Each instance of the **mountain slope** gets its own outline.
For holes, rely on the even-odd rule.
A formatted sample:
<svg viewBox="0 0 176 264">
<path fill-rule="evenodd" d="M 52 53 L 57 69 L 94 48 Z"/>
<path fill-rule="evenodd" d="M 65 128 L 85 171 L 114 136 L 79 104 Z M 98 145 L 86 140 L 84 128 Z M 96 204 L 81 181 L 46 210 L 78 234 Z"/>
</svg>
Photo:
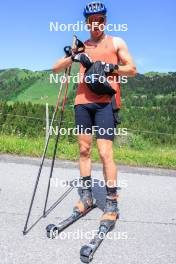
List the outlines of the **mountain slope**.
<svg viewBox="0 0 176 264">
<path fill-rule="evenodd" d="M 14 68 L 15 69 L 0 70 L 0 96 L 1 100 L 8 101 L 12 103 L 17 101 L 24 102 L 29 102 L 43 104 L 47 103 L 54 105 L 56 101 L 60 84 L 52 83 L 49 82 L 50 70 L 40 71 L 32 71 L 24 69 L 20 69 Z M 161 98 L 163 96 L 175 96 L 176 86 L 176 73 L 169 73 L 161 74 L 153 72 L 143 74 L 139 74 L 134 78 L 129 78 L 126 85 L 122 84 L 122 97 L 124 100 L 136 96 L 141 96 Z M 75 91 L 76 85 L 73 85 L 72 78 L 69 87 L 69 91 L 68 95 L 69 99 L 73 102 L 73 98 L 75 95 Z M 75 75 L 78 71 L 78 65 L 73 63 L 72 71 L 72 75 Z"/>
</svg>

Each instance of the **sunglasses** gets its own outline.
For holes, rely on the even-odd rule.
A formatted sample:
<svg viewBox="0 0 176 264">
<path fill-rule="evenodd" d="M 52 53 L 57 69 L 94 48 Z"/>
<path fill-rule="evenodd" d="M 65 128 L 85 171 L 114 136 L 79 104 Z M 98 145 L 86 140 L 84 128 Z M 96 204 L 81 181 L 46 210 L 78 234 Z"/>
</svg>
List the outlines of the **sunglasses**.
<svg viewBox="0 0 176 264">
<path fill-rule="evenodd" d="M 105 20 L 105 16 L 99 15 L 91 15 L 91 16 L 87 18 L 87 23 L 90 24 L 96 23 L 100 24 L 104 24 Z"/>
</svg>

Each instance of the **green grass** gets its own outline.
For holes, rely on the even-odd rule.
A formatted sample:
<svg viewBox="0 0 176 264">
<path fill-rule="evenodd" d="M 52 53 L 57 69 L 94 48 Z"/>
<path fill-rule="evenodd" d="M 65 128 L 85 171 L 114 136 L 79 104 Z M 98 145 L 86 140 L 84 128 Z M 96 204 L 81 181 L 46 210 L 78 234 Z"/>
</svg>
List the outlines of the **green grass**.
<svg viewBox="0 0 176 264">
<path fill-rule="evenodd" d="M 50 80 L 43 80 L 41 79 L 37 81 L 32 85 L 27 88 L 27 89 L 22 92 L 15 98 L 14 98 L 7 103 L 12 104 L 17 101 L 20 102 L 24 102 L 26 103 L 31 102 L 34 104 L 43 104 L 47 103 L 50 105 L 55 105 L 57 100 L 58 94 L 60 87 L 60 82 L 59 84 L 55 83 L 50 84 L 49 81 Z M 72 90 L 73 84 L 71 81 L 69 85 L 68 95 L 68 97 Z"/>
<path fill-rule="evenodd" d="M 119 148 L 115 143 L 114 148 L 114 155 L 115 161 L 119 164 L 126 164 L 134 166 L 139 166 L 160 167 L 176 169 L 176 148 L 172 147 L 159 147 L 146 145 L 143 149 L 137 149 L 130 147 L 124 146 Z M 21 138 L 13 136 L 8 136 L 0 135 L 0 153 L 15 154 L 25 156 L 40 157 L 42 154 L 44 146 L 44 139 L 42 138 L 32 139 L 34 138 Z M 79 151 L 77 143 L 70 143 L 65 140 L 60 140 L 59 147 L 57 153 L 57 158 L 61 159 L 72 160 L 78 160 L 79 156 Z M 94 146 L 92 153 L 92 160 L 98 162 L 99 158 L 96 146 Z M 52 138 L 49 147 L 47 154 L 47 158 L 51 158 L 54 144 L 54 140 Z"/>
<path fill-rule="evenodd" d="M 50 72 L 43 71 L 35 72 L 25 70 L 15 69 L 8 69 L 10 70 L 0 72 L 0 77 L 3 79 L 8 79 L 18 77 L 18 79 L 23 79 L 26 77 L 36 77 L 38 78 L 35 82 L 34 84 L 30 85 L 24 90 L 20 92 L 18 96 L 14 97 L 11 97 L 7 103 L 12 104 L 17 101 L 28 103 L 26 102 L 31 102 L 34 104 L 45 104 L 46 102 L 50 105 L 55 105 L 60 87 L 60 76 L 63 76 L 63 73 L 60 73 L 58 79 L 59 83 L 54 83 L 54 79 L 52 84 L 51 82 L 50 84 Z M 75 75 L 78 71 L 78 66 L 79 65 L 73 64 L 72 68 L 71 75 Z M 72 77 L 70 80 L 68 92 L 68 98 L 72 90 L 73 86 Z"/>
<path fill-rule="evenodd" d="M 23 92 L 20 93 L 13 101 L 25 102 L 29 102 L 29 101 L 35 104 L 43 104 L 47 102 L 52 105 L 54 101 L 55 103 L 56 101 L 59 88 L 58 85 L 51 84 L 50 85 L 48 80 L 39 80 L 37 81 Z"/>
</svg>

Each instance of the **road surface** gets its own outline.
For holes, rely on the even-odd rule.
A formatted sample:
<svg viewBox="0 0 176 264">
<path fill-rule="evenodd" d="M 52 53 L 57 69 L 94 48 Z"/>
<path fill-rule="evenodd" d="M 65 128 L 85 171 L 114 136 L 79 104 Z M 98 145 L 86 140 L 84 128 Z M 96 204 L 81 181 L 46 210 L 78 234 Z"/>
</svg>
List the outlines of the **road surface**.
<svg viewBox="0 0 176 264">
<path fill-rule="evenodd" d="M 0 210 L 0 263 L 5 264 L 80 264 L 79 255 L 80 247 L 88 242 L 92 231 L 97 229 L 104 204 L 105 195 L 104 188 L 100 188 L 98 184 L 102 178 L 101 165 L 94 164 L 92 175 L 95 180 L 94 194 L 97 199 L 98 208 L 95 209 L 86 216 L 71 226 L 56 240 L 51 240 L 46 237 L 45 228 L 49 223 L 57 223 L 71 214 L 73 206 L 76 202 L 78 198 L 77 189 L 74 189 L 65 200 L 56 207 L 46 218 L 42 218 L 30 231 L 25 237 L 22 233 L 37 173 L 39 161 L 38 159 L 24 158 L 5 155 L 0 155 L 0 199 L 1 203 Z M 119 165 L 120 218 L 115 229 L 107 239 L 103 243 L 95 255 L 92 263 L 98 264 L 176 264 L 176 171 L 170 170 L 138 168 L 133 168 Z M 55 166 L 49 199 L 48 209 L 68 187 L 63 187 L 63 181 L 78 178 L 79 174 L 77 163 L 57 161 Z M 33 224 L 42 214 L 47 185 L 50 166 L 50 161 L 47 159 L 41 178 L 37 195 L 29 225 Z"/>
</svg>

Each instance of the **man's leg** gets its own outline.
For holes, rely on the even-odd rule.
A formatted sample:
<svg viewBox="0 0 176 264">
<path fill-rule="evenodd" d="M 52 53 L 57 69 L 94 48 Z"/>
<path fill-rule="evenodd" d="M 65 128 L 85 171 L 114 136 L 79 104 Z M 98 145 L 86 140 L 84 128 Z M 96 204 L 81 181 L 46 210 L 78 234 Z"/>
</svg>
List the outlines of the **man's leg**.
<svg viewBox="0 0 176 264">
<path fill-rule="evenodd" d="M 91 157 L 90 159 L 91 149 L 92 137 L 91 135 L 87 135 L 83 134 L 78 136 L 78 139 L 80 151 L 80 157 L 79 161 L 80 167 L 80 177 L 81 175 L 80 182 L 81 183 L 80 190 L 80 199 L 74 208 L 74 211 L 81 213 L 83 213 L 90 209 L 89 208 L 93 207 L 92 187 L 91 174 Z"/>
<path fill-rule="evenodd" d="M 115 187 L 117 184 L 117 169 L 115 163 L 113 159 L 113 151 L 112 147 L 113 143 L 111 140 L 101 139 L 97 139 L 97 144 L 100 158 L 103 164 L 103 168 L 105 180 L 108 187 Z"/>
<path fill-rule="evenodd" d="M 82 134 L 78 136 L 79 147 L 80 153 L 79 165 L 80 167 L 80 176 L 82 177 L 86 176 L 90 176 L 91 174 L 91 156 L 90 158 L 91 153 L 92 135 L 88 135 Z"/>
<path fill-rule="evenodd" d="M 90 156 L 91 152 L 92 136 L 91 131 L 92 133 L 92 127 L 93 123 L 92 116 L 87 106 L 85 105 L 76 105 L 75 108 L 75 121 L 76 127 L 78 127 L 79 132 L 78 139 L 80 154 L 79 164 L 80 166 L 80 176 L 84 177 L 85 176 L 89 176 L 91 172 L 91 161 Z M 87 135 L 85 132 L 84 134 L 84 130 L 86 132 L 87 130 Z M 81 131 L 81 128 L 83 128 L 83 131 Z"/>
<path fill-rule="evenodd" d="M 118 203 L 117 186 L 117 171 L 113 158 L 112 142 L 111 140 L 101 139 L 97 139 L 97 143 L 100 157 L 102 161 L 103 165 L 104 174 L 105 174 L 106 190 L 107 194 L 106 197 L 106 202 L 104 210 L 104 212 L 101 218 L 100 225 L 106 226 L 108 231 L 109 230 L 114 227 L 117 219 L 118 219 L 119 215 Z"/>
<path fill-rule="evenodd" d="M 97 127 L 96 138 L 97 136 L 97 144 L 100 158 L 103 164 L 103 172 L 105 179 L 106 182 L 113 186 L 117 185 L 116 184 L 117 178 L 117 171 L 116 166 L 113 159 L 113 149 L 112 149 L 114 137 L 115 121 L 115 119 L 113 113 L 111 104 L 99 104 L 97 108 L 97 111 L 95 117 L 95 124 Z M 102 129 L 105 129 L 103 134 L 100 134 L 103 132 Z"/>
<path fill-rule="evenodd" d="M 100 222 L 100 225 L 106 226 L 108 230 L 114 226 L 119 215 L 118 205 L 117 182 L 117 169 L 113 159 L 113 143 L 114 135 L 113 130 L 115 127 L 115 122 L 113 113 L 112 108 L 110 104 L 106 105 L 100 105 L 96 114 L 96 126 L 98 126 L 100 130 L 96 132 L 97 140 L 97 144 L 100 158 L 103 164 L 103 172 L 106 185 L 106 190 L 107 194 L 106 198 L 106 202 L 103 215 Z M 105 133 L 102 134 L 102 129 L 103 128 Z"/>
<path fill-rule="evenodd" d="M 91 149 L 92 137 L 91 133 L 92 125 L 92 117 L 86 105 L 77 105 L 75 108 L 75 118 L 76 126 L 83 127 L 83 132 L 79 130 L 78 143 L 79 143 L 80 157 L 79 161 L 80 169 L 80 180 L 81 186 L 79 194 L 80 194 L 80 199 L 76 205 L 74 209 L 76 212 L 83 213 L 90 209 L 93 205 L 92 191 L 91 172 Z M 86 134 L 87 131 L 90 134 Z M 88 129 L 89 131 L 86 130 L 85 129 Z M 85 133 L 84 132 L 83 133 L 84 129 Z"/>
</svg>

